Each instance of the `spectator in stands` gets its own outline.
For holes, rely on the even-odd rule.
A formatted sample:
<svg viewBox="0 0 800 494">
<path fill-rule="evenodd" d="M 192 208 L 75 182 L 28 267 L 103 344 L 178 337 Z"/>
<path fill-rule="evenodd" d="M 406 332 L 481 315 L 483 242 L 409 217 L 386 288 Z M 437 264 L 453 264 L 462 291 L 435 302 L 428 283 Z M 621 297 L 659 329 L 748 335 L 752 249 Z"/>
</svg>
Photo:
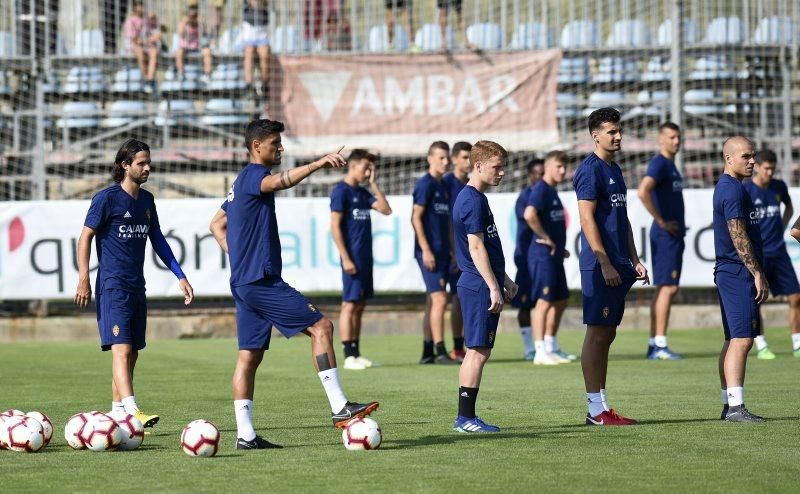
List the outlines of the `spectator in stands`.
<svg viewBox="0 0 800 494">
<path fill-rule="evenodd" d="M 201 81 L 205 84 L 209 84 L 212 67 L 212 56 L 210 48 L 208 45 L 209 40 L 206 31 L 205 25 L 199 17 L 197 5 L 189 5 L 186 15 L 182 18 L 177 27 L 177 33 L 179 37 L 179 45 L 176 50 L 175 57 L 178 74 L 181 80 L 185 79 L 184 63 L 186 54 L 202 54 L 203 66 L 203 74 Z"/>
<path fill-rule="evenodd" d="M 101 0 L 100 5 L 100 16 L 101 20 L 100 25 L 102 31 L 104 43 L 105 53 L 110 54 L 117 54 L 117 40 L 123 20 L 128 8 L 128 0 Z"/>
<path fill-rule="evenodd" d="M 328 35 L 328 24 L 331 18 L 337 19 L 341 17 L 342 4 L 342 0 L 305 0 L 303 9 L 304 25 L 304 35 L 305 39 L 312 41 L 314 48 L 323 49 L 326 47 L 325 39 Z"/>
<path fill-rule="evenodd" d="M 210 47 L 212 50 L 217 48 L 217 44 L 221 33 L 224 15 L 225 0 L 213 0 L 213 13 L 209 27 L 208 35 L 210 40 Z"/>
<path fill-rule="evenodd" d="M 330 51 L 349 51 L 352 49 L 351 28 L 347 18 L 339 18 L 338 14 L 334 12 L 328 16 L 326 24 L 325 39 L 325 48 Z"/>
<path fill-rule="evenodd" d="M 470 43 L 467 37 L 466 28 L 463 15 L 463 4 L 462 0 L 437 0 L 437 6 L 439 9 L 439 20 L 442 36 L 442 41 L 444 49 L 447 49 L 448 43 L 447 33 L 449 12 L 451 8 L 455 10 L 459 29 L 463 36 L 464 46 L 470 50 L 475 49 L 474 44 Z"/>
<path fill-rule="evenodd" d="M 144 8 L 141 0 L 134 0 L 132 13 L 125 21 L 123 28 L 125 36 L 127 54 L 135 55 L 141 72 L 145 80 L 144 91 L 149 94 L 155 90 L 155 76 L 159 51 L 161 47 L 161 27 L 154 12 L 149 13 L 145 20 L 144 13 Z"/>
<path fill-rule="evenodd" d="M 389 47 L 390 51 L 396 48 L 394 44 L 395 16 L 396 13 L 401 14 L 403 18 L 403 24 L 407 32 L 408 38 L 413 38 L 414 34 L 413 23 L 413 19 L 411 9 L 411 0 L 385 0 L 386 14 L 386 21 Z"/>
<path fill-rule="evenodd" d="M 267 0 L 247 0 L 244 5 L 242 17 L 242 27 L 236 45 L 244 50 L 244 58 L 243 62 L 245 81 L 249 87 L 253 87 L 253 64 L 256 53 L 258 54 L 260 68 L 261 84 L 255 88 L 259 95 L 267 99 L 269 76 L 269 65 L 270 49 L 268 36 L 269 12 Z"/>
</svg>

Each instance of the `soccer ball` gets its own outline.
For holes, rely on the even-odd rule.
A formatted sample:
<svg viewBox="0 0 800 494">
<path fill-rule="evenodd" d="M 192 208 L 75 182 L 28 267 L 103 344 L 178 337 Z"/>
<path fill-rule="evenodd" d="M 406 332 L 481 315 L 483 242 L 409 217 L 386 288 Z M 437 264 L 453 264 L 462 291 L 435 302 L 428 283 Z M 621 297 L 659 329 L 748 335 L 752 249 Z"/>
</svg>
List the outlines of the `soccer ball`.
<svg viewBox="0 0 800 494">
<path fill-rule="evenodd" d="M 15 416 L 5 420 L 4 425 L 6 429 L 4 436 L 7 448 L 10 450 L 18 452 L 36 452 L 42 449 L 45 445 L 44 434 L 44 428 L 38 421 L 32 418 L 23 416 Z"/>
<path fill-rule="evenodd" d="M 382 432 L 378 424 L 375 420 L 368 418 L 356 418 L 347 423 L 342 432 L 342 438 L 344 446 L 348 450 L 373 450 L 379 448 L 383 440 Z"/>
<path fill-rule="evenodd" d="M 218 450 L 220 439 L 220 433 L 216 426 L 210 422 L 205 420 L 200 419 L 190 422 L 183 430 L 181 436 L 181 447 L 188 455 L 206 457 L 215 456 Z"/>
<path fill-rule="evenodd" d="M 23 416 L 26 414 L 25 413 L 19 410 L 13 409 L 8 409 L 0 414 L 0 418 L 6 418 L 16 416 Z"/>
<path fill-rule="evenodd" d="M 66 423 L 64 432 L 66 441 L 72 448 L 77 450 L 86 448 L 87 447 L 81 438 L 81 434 L 84 428 L 89 421 L 91 416 L 89 413 L 79 413 L 72 416 Z"/>
<path fill-rule="evenodd" d="M 121 431 L 122 439 L 118 449 L 121 450 L 133 450 L 140 447 L 144 438 L 144 428 L 141 422 L 133 416 L 123 411 L 110 412 L 108 416 L 115 420 Z"/>
<path fill-rule="evenodd" d="M 117 449 L 120 445 L 123 438 L 123 433 L 116 421 L 107 415 L 98 412 L 90 413 L 87 423 L 82 428 L 78 436 L 88 449 L 96 452 Z"/>
<path fill-rule="evenodd" d="M 26 416 L 36 420 L 41 424 L 44 430 L 44 445 L 46 446 L 50 441 L 52 437 L 54 428 L 51 421 L 48 416 L 40 412 L 37 411 L 27 412 Z"/>
</svg>

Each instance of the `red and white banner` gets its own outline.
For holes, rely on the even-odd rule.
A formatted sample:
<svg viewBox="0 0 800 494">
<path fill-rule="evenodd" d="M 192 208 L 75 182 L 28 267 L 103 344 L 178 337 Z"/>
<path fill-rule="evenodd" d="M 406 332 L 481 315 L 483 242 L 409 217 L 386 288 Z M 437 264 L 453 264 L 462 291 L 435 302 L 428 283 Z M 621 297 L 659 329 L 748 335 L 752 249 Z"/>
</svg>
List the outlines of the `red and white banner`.
<svg viewBox="0 0 800 494">
<path fill-rule="evenodd" d="M 283 121 L 288 126 L 283 140 L 288 154 L 304 156 L 324 154 L 341 146 L 379 149 L 382 154 L 417 155 L 424 152 L 433 140 L 458 141 L 494 140 L 509 150 L 550 150 L 559 140 L 556 114 L 557 75 L 561 56 L 559 50 L 487 54 L 479 53 L 386 55 L 280 57 L 281 89 L 280 100 L 271 102 L 270 117 Z"/>
</svg>

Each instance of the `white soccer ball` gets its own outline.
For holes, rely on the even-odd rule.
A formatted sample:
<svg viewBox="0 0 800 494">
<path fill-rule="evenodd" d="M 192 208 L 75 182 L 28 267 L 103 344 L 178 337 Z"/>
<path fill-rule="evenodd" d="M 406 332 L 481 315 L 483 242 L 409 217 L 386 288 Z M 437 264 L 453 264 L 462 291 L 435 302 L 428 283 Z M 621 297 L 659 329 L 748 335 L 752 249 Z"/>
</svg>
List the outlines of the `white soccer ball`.
<svg viewBox="0 0 800 494">
<path fill-rule="evenodd" d="M 6 418 L 16 416 L 23 416 L 26 414 L 25 413 L 19 410 L 15 409 L 9 409 L 0 413 L 0 418 Z"/>
<path fill-rule="evenodd" d="M 4 435 L 5 442 L 8 449 L 17 452 L 36 452 L 42 449 L 45 445 L 44 436 L 44 428 L 38 421 L 32 418 L 23 416 L 17 416 L 8 418 L 4 421 L 6 431 Z"/>
<path fill-rule="evenodd" d="M 81 438 L 82 431 L 92 416 L 88 413 L 78 413 L 69 418 L 65 426 L 64 432 L 66 441 L 72 448 L 77 450 L 86 448 L 86 445 Z"/>
<path fill-rule="evenodd" d="M 52 422 L 47 415 L 37 411 L 30 411 L 25 416 L 32 418 L 38 421 L 42 426 L 44 430 L 44 445 L 46 446 L 51 440 L 54 430 Z"/>
<path fill-rule="evenodd" d="M 122 440 L 118 448 L 120 450 L 133 450 L 140 447 L 144 438 L 144 428 L 141 422 L 133 416 L 123 411 L 117 411 L 106 414 L 114 420 L 115 420 L 121 431 Z"/>
<path fill-rule="evenodd" d="M 373 450 L 379 448 L 383 440 L 382 432 L 379 425 L 375 420 L 368 418 L 355 418 L 347 423 L 342 432 L 342 438 L 344 446 L 348 450 Z"/>
<path fill-rule="evenodd" d="M 205 420 L 200 419 L 190 422 L 183 430 L 181 436 L 181 447 L 187 455 L 194 456 L 208 457 L 216 455 L 219 446 L 220 438 L 220 433 L 216 426 L 210 422 Z"/>
<path fill-rule="evenodd" d="M 101 451 L 113 450 L 119 447 L 122 441 L 122 432 L 118 424 L 110 417 L 104 414 L 97 412 L 89 414 L 88 420 L 79 433 L 78 436 L 88 449 L 98 452 Z"/>
</svg>

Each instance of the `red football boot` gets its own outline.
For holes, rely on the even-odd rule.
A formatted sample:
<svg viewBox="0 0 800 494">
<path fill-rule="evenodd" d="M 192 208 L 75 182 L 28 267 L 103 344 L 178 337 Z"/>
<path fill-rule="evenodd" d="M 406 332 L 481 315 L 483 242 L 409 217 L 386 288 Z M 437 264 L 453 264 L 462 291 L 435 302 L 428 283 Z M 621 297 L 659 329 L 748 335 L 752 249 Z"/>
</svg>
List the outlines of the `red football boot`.
<svg viewBox="0 0 800 494">
<path fill-rule="evenodd" d="M 636 424 L 636 421 L 624 417 L 618 414 L 612 409 L 603 412 L 595 416 L 589 416 L 587 413 L 586 422 L 587 425 L 604 426 L 624 426 Z"/>
</svg>

